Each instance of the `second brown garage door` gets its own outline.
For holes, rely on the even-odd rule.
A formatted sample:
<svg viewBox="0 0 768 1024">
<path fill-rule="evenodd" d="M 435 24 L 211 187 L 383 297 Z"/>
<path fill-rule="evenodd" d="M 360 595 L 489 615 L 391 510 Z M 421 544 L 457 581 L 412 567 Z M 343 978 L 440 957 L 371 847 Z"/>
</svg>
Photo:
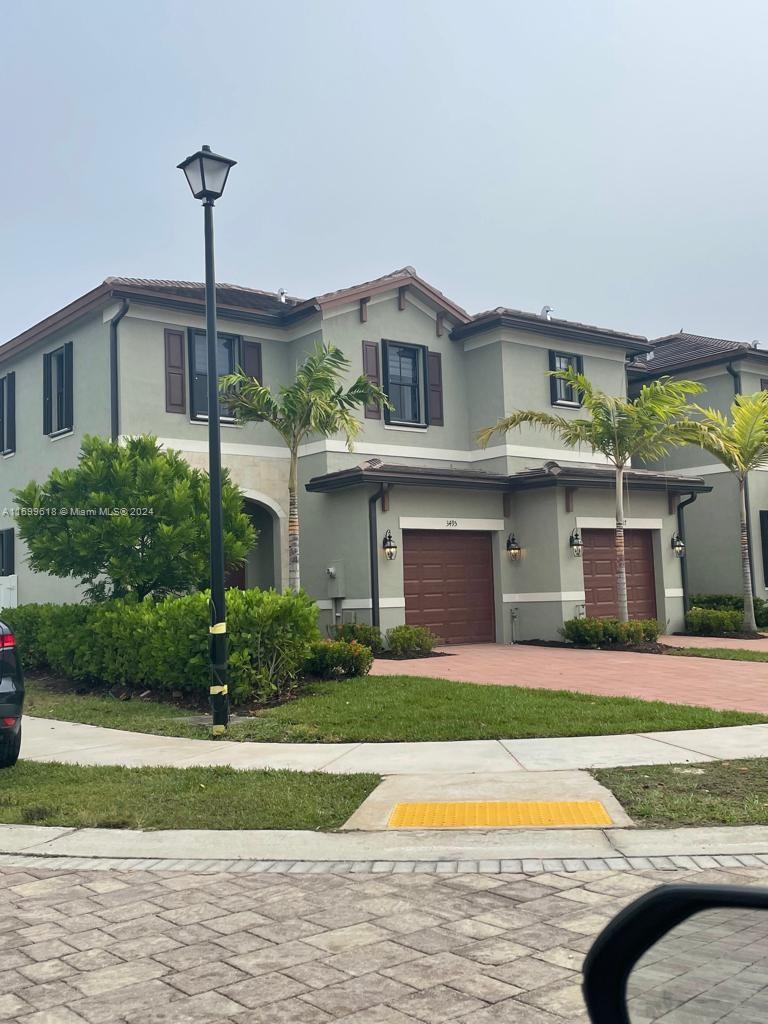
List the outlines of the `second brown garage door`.
<svg viewBox="0 0 768 1024">
<path fill-rule="evenodd" d="M 447 644 L 494 642 L 495 638 L 495 623 L 491 534 L 485 532 L 403 531 L 405 614 L 407 624 L 428 627 Z"/>
<path fill-rule="evenodd" d="M 607 529 L 584 529 L 582 533 L 583 545 L 583 565 L 587 615 L 593 617 L 616 617 L 618 613 L 618 603 L 616 577 L 615 532 Z M 625 535 L 625 550 L 629 615 L 631 619 L 656 618 L 655 581 L 654 576 L 652 534 L 650 530 L 626 530 Z"/>
</svg>

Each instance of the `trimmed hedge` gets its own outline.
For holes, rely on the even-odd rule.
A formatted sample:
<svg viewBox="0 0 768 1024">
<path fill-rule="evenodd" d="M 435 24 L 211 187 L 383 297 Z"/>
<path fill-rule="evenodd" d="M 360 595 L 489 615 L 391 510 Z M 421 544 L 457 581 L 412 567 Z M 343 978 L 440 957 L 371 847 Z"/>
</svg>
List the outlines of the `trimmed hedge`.
<svg viewBox="0 0 768 1024">
<path fill-rule="evenodd" d="M 303 670 L 308 677 L 319 679 L 337 679 L 364 676 L 368 674 L 373 662 L 373 652 L 369 647 L 356 641 L 336 640 L 320 640 L 314 644 Z"/>
<path fill-rule="evenodd" d="M 116 600 L 96 604 L 28 605 L 5 609 L 2 615 L 16 634 L 24 668 L 44 670 L 72 679 L 160 691 L 207 692 L 208 686 L 208 594 L 203 592 L 154 602 L 150 597 L 140 602 Z M 230 691 L 234 700 L 275 698 L 290 689 L 299 677 L 319 635 L 316 604 L 304 593 L 280 595 L 273 591 L 231 589 L 226 596 L 229 645 Z"/>
<path fill-rule="evenodd" d="M 686 627 L 689 633 L 708 636 L 720 636 L 731 633 L 739 633 L 743 631 L 743 610 L 726 610 L 692 607 L 686 615 Z"/>
<path fill-rule="evenodd" d="M 426 627 L 406 625 L 401 625 L 390 629 L 386 632 L 386 640 L 389 653 L 397 657 L 419 657 L 428 655 L 441 640 Z"/>
<path fill-rule="evenodd" d="M 724 594 L 700 594 L 691 596 L 691 609 L 710 609 L 743 612 L 743 597 L 738 595 Z M 756 623 L 759 628 L 768 628 L 768 601 L 759 597 L 753 597 Z M 744 627 L 740 624 L 739 631 Z"/>
<path fill-rule="evenodd" d="M 661 629 L 660 623 L 656 619 L 634 620 L 623 623 L 613 618 L 598 618 L 587 617 L 571 619 L 565 622 L 560 634 L 567 640 L 579 646 L 597 647 L 622 646 L 636 646 L 646 643 L 657 642 Z"/>
<path fill-rule="evenodd" d="M 384 645 L 381 631 L 379 627 L 363 623 L 353 622 L 340 624 L 332 627 L 332 639 L 358 643 L 369 648 L 375 656 L 382 652 Z"/>
</svg>

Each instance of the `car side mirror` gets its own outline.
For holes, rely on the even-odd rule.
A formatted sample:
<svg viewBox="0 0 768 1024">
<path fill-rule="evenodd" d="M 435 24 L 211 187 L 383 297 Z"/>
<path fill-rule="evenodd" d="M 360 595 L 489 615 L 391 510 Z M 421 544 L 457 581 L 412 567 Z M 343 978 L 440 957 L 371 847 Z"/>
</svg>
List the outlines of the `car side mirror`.
<svg viewBox="0 0 768 1024">
<path fill-rule="evenodd" d="M 664 885 L 648 893 L 622 910 L 596 938 L 584 962 L 583 992 L 592 1024 L 687 1024 L 698 1021 L 745 1024 L 768 1019 L 768 889 L 733 886 L 695 885 Z"/>
</svg>

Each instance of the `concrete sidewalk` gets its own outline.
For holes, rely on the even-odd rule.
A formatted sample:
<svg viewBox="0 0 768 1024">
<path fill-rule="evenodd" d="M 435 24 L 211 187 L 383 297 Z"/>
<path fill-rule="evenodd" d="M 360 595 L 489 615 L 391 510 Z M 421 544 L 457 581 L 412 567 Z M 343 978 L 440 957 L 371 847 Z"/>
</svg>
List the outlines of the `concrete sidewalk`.
<svg viewBox="0 0 768 1024">
<path fill-rule="evenodd" d="M 22 755 L 26 760 L 51 761 L 88 765 L 165 766 L 188 767 L 226 765 L 243 769 L 276 768 L 337 773 L 370 772 L 386 775 L 528 772 L 693 762 L 768 756 L 768 724 L 710 729 L 593 737 L 405 743 L 302 744 L 213 741 L 158 736 L 25 716 Z"/>
</svg>

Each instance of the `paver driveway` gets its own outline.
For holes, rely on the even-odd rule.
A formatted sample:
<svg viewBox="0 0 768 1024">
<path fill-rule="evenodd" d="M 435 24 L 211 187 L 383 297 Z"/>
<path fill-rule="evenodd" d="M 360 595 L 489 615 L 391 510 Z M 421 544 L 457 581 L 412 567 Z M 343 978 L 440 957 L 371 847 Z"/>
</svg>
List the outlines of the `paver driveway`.
<svg viewBox="0 0 768 1024">
<path fill-rule="evenodd" d="M 629 696 L 643 699 L 764 713 L 768 711 L 768 663 L 742 662 L 687 657 L 514 645 L 464 645 L 438 649 L 448 656 L 398 661 L 376 659 L 371 674 L 423 676 L 477 683 L 523 686 L 544 689 L 564 689 L 609 696 Z M 719 646 L 719 641 L 711 639 L 708 646 Z M 768 642 L 759 640 L 763 647 L 768 652 Z"/>
<path fill-rule="evenodd" d="M 238 1024 L 438 1024 L 449 1019 L 464 1024 L 559 1024 L 583 1020 L 579 971 L 583 955 L 600 927 L 628 901 L 664 880 L 768 884 L 768 868 L 519 874 L 217 874 L 139 871 L 70 871 L 0 867 L 3 907 L 0 923 L 0 1019 L 28 1024 L 173 1024 L 232 1021 Z"/>
</svg>

